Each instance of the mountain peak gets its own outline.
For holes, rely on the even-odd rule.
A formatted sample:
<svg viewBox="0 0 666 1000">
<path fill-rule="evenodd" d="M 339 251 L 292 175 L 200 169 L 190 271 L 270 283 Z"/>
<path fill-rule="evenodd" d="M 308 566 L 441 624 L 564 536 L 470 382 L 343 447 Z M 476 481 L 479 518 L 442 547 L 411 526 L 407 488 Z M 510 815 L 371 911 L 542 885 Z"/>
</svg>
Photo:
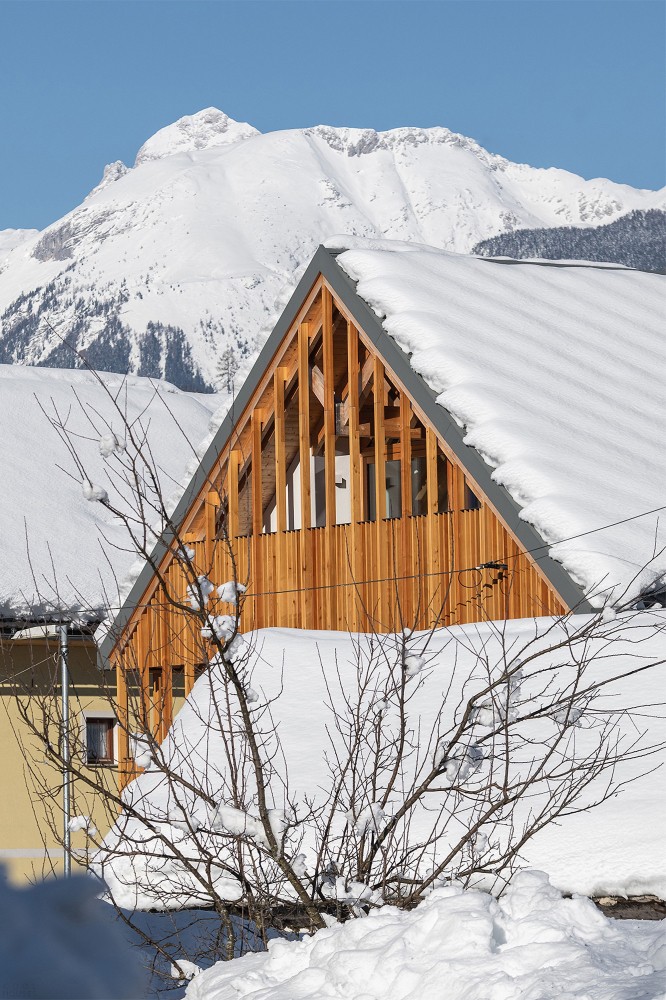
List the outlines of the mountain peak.
<svg viewBox="0 0 666 1000">
<path fill-rule="evenodd" d="M 237 122 L 218 109 L 211 107 L 189 116 L 184 116 L 172 124 L 161 129 L 143 144 L 136 157 L 135 166 L 154 160 L 161 159 L 175 153 L 193 151 L 233 143 L 259 134 L 255 128 L 247 123 Z"/>
</svg>

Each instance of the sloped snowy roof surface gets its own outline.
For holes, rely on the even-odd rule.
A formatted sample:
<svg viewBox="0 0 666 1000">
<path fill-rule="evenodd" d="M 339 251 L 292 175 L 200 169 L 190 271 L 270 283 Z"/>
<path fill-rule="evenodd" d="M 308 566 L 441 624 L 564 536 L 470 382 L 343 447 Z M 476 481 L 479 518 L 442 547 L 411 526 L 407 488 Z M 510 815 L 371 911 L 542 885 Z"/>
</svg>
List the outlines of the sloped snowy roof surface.
<svg viewBox="0 0 666 1000">
<path fill-rule="evenodd" d="M 113 500 L 118 483 L 110 484 L 94 426 L 123 436 L 122 422 L 112 403 L 115 398 L 130 420 L 139 419 L 147 434 L 166 497 L 179 487 L 187 465 L 194 458 L 194 446 L 203 436 L 219 397 L 185 393 L 168 384 L 147 379 L 100 373 L 101 382 L 89 372 L 0 365 L 0 426 L 2 430 L 2 484 L 0 488 L 0 617 L 46 617 L 62 612 L 95 616 L 118 591 L 116 580 L 125 579 L 136 556 L 127 550 L 127 535 L 119 522 L 100 504 L 84 499 L 80 474 L 48 417 L 58 415 L 68 428 L 91 481 L 107 489 Z"/>
<path fill-rule="evenodd" d="M 488 260 L 405 244 L 342 239 L 327 242 L 330 248 L 348 247 L 336 263 L 356 282 L 359 295 L 382 317 L 385 329 L 410 356 L 411 365 L 439 395 L 438 400 L 465 429 L 465 442 L 477 449 L 493 468 L 493 475 L 522 507 L 521 515 L 552 545 L 550 552 L 600 604 L 609 589 L 617 602 L 653 585 L 666 571 L 666 533 L 659 528 L 659 514 L 645 514 L 666 504 L 664 430 L 666 423 L 666 277 L 607 265 L 563 265 Z"/>
</svg>

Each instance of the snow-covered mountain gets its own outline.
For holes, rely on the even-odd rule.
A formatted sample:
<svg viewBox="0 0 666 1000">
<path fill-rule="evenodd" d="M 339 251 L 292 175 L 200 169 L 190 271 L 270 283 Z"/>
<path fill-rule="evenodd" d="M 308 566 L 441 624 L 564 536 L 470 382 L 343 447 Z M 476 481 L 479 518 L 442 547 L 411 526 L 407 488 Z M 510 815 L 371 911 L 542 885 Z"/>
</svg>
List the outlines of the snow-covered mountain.
<svg viewBox="0 0 666 1000">
<path fill-rule="evenodd" d="M 32 229 L 6 229 L 0 231 L 0 261 L 12 250 L 28 239 L 38 234 L 38 230 Z"/>
<path fill-rule="evenodd" d="M 99 368 L 166 378 L 183 388 L 200 389 L 213 384 L 220 354 L 230 348 L 241 365 L 252 359 L 282 287 L 291 284 L 318 244 L 335 234 L 399 239 L 468 253 L 480 240 L 515 229 L 560 226 L 598 226 L 633 210 L 666 207 L 666 193 L 638 190 L 603 179 L 587 181 L 566 171 L 515 164 L 446 129 L 401 128 L 386 132 L 321 126 L 265 134 L 209 108 L 159 131 L 143 145 L 131 169 L 119 161 L 105 168 L 103 179 L 78 208 L 40 233 L 24 236 L 0 261 L 0 361 L 63 367 L 80 365 L 65 339 Z"/>
</svg>

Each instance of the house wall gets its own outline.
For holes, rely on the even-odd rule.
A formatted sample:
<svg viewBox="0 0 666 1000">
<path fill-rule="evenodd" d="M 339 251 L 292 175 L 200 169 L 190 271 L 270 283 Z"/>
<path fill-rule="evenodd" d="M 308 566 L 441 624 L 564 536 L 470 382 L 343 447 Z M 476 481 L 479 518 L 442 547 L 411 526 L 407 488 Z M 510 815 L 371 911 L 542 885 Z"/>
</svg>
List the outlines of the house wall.
<svg viewBox="0 0 666 1000">
<path fill-rule="evenodd" d="M 27 705 L 32 718 L 39 724 L 43 705 L 51 712 L 60 696 L 57 641 L 16 641 L 0 638 L 0 754 L 2 762 L 0 774 L 0 860 L 10 881 L 17 883 L 63 871 L 63 853 L 49 824 L 55 821 L 59 832 L 62 825 L 60 775 L 46 763 L 44 751 L 21 718 L 17 698 Z M 74 746 L 79 746 L 86 713 L 102 717 L 110 711 L 109 695 L 115 697 L 115 675 L 107 670 L 103 676 L 98 667 L 96 647 L 91 640 L 83 641 L 72 638 L 69 645 L 70 711 Z M 99 804 L 95 804 L 82 786 L 74 786 L 72 815 L 89 814 L 101 834 L 107 831 L 110 817 Z M 75 851 L 84 852 L 88 841 L 84 832 L 72 833 L 72 846 Z M 40 799 L 45 788 L 54 790 L 50 806 Z M 108 767 L 107 772 L 112 786 L 117 787 L 116 767 Z M 57 739 L 53 724 L 50 738 Z"/>
</svg>

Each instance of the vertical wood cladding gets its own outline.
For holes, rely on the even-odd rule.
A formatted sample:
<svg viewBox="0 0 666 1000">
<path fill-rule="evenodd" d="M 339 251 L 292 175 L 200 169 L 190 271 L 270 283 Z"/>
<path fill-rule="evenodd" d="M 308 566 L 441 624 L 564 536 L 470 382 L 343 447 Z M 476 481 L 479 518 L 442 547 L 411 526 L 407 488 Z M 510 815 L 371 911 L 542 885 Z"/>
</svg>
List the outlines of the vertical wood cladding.
<svg viewBox="0 0 666 1000">
<path fill-rule="evenodd" d="M 270 626 L 381 632 L 529 616 L 559 614 L 566 610 L 532 557 L 521 550 L 503 522 L 409 395 L 320 276 L 268 367 L 183 524 L 181 539 L 194 551 L 193 568 L 218 584 L 235 578 L 248 586 L 240 622 L 242 631 Z M 206 661 L 206 643 L 186 616 L 174 610 L 165 594 L 186 601 L 186 581 L 182 563 L 170 552 L 163 562 L 160 585 L 154 578 L 115 649 L 116 664 L 132 664 L 145 690 L 146 713 L 155 701 L 156 670 L 160 668 L 159 700 L 169 700 L 171 668 L 183 669 L 186 691 L 192 687 L 198 666 Z M 211 613 L 229 613 L 230 607 L 212 599 Z"/>
</svg>

